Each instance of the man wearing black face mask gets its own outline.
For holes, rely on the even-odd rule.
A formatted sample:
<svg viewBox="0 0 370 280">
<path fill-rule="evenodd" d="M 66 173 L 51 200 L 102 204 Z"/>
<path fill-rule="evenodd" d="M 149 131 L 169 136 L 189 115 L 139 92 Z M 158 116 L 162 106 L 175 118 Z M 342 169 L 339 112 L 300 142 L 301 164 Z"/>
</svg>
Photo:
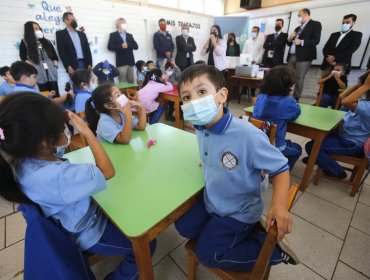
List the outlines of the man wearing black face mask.
<svg viewBox="0 0 370 280">
<path fill-rule="evenodd" d="M 283 65 L 283 60 L 285 48 L 285 44 L 287 43 L 288 34 L 281 31 L 284 24 L 284 19 L 277 19 L 275 25 L 275 33 L 269 34 L 266 39 L 263 48 L 265 49 L 262 62 L 263 66 L 272 67 L 279 65 Z"/>
<path fill-rule="evenodd" d="M 59 55 L 65 68 L 70 77 L 76 69 L 85 69 L 92 70 L 92 57 L 90 49 L 86 35 L 82 32 L 76 30 L 78 25 L 76 20 L 73 14 L 69 12 L 63 13 L 63 20 L 66 25 L 65 29 L 56 32 L 56 42 Z"/>
</svg>

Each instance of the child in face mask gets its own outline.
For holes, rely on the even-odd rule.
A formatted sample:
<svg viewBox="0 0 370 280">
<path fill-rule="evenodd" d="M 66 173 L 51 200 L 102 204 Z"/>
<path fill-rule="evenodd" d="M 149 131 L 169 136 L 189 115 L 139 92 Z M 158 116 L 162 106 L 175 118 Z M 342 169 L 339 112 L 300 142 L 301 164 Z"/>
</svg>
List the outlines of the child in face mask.
<svg viewBox="0 0 370 280">
<path fill-rule="evenodd" d="M 114 82 L 114 78 L 120 75 L 118 69 L 111 64 L 106 60 L 103 62 L 101 62 L 96 65 L 93 69 L 93 73 L 97 76 L 99 84 L 102 84 L 106 82 Z"/>
<path fill-rule="evenodd" d="M 169 81 L 168 77 L 162 73 L 160 69 L 154 68 L 147 73 L 143 84 L 143 88 L 139 90 L 138 95 L 139 100 L 144 106 L 146 110 L 150 117 L 149 120 L 149 124 L 153 124 L 158 122 L 160 118 L 164 111 L 164 107 L 157 102 L 156 100 L 159 94 L 159 93 L 169 91 L 173 89 L 173 85 Z"/>
<path fill-rule="evenodd" d="M 137 271 L 131 243 L 106 217 L 91 198 L 92 195 L 107 188 L 106 181 L 114 176 L 115 170 L 107 154 L 85 122 L 72 112 L 68 112 L 68 117 L 73 124 L 85 138 L 95 160 L 96 164 L 73 164 L 68 160 L 59 158 L 55 155 L 56 149 L 68 143 L 68 138 L 64 132 L 66 113 L 63 108 L 43 96 L 28 92 L 23 92 L 5 97 L 0 106 L 0 196 L 12 202 L 22 203 L 26 208 L 28 204 L 37 204 L 41 209 L 43 215 L 51 221 L 55 221 L 55 225 L 66 233 L 80 250 L 103 255 L 124 255 L 124 260 L 108 278 L 113 279 L 134 279 Z M 61 254 L 66 253 L 63 248 L 70 245 L 62 243 L 48 245 L 55 239 L 51 238 L 40 250 L 44 252 L 51 252 L 49 246 L 57 247 Z M 31 230 L 26 238 L 26 244 L 38 238 Z M 54 271 L 47 278 L 53 279 L 57 273 L 62 274 L 66 272 Z M 45 230 L 42 222 L 37 222 L 38 230 Z M 27 258 L 31 265 L 37 265 L 37 261 Z M 154 250 L 154 242 L 152 248 Z"/>
<path fill-rule="evenodd" d="M 141 103 L 133 101 L 129 101 L 125 95 L 121 94 L 120 90 L 112 84 L 107 84 L 107 83 L 98 87 L 93 91 L 92 96 L 86 101 L 86 109 L 85 111 L 88 124 L 92 131 L 96 131 L 96 134 L 99 141 L 107 141 L 111 143 L 116 143 L 127 144 L 130 142 L 132 129 L 141 130 L 145 130 L 146 124 L 146 113 L 145 109 Z M 138 118 L 132 116 L 131 106 L 135 106 L 138 113 Z"/>
<path fill-rule="evenodd" d="M 278 230 L 278 241 L 282 241 L 283 236 L 291 231 L 292 221 L 286 206 L 288 191 L 290 183 L 289 169 L 286 158 L 274 147 L 270 144 L 267 135 L 245 120 L 234 118 L 227 108 L 222 106 L 226 103 L 228 93 L 222 73 L 213 66 L 193 65 L 183 72 L 179 81 L 179 93 L 183 102 L 182 108 L 184 115 L 184 119 L 193 123 L 196 131 L 205 179 L 205 190 L 199 202 L 177 221 L 175 225 L 180 234 L 190 239 L 197 239 L 197 258 L 206 266 L 238 271 L 250 271 L 254 265 L 267 233 L 256 231 L 255 226 L 262 214 L 263 204 L 261 194 L 261 169 L 269 174 L 274 188 L 271 208 L 267 216 L 267 229 L 269 229 L 272 220 L 276 219 Z M 289 263 L 298 263 L 292 258 L 293 252 L 282 251 L 283 243 L 274 249 L 269 265 L 279 264 L 282 260 L 282 254 Z M 225 258 L 229 261 L 219 261 Z"/>
<path fill-rule="evenodd" d="M 135 63 L 135 64 L 137 71 L 137 83 L 140 90 L 141 88 L 145 78 L 145 74 L 147 70 L 147 67 L 143 67 L 145 66 L 145 62 L 142 60 L 140 60 Z"/>
<path fill-rule="evenodd" d="M 96 88 L 96 84 L 94 83 L 94 79 L 91 71 L 84 69 L 78 69 L 73 73 L 72 78 L 72 82 L 73 82 L 75 87 L 76 87 L 75 108 L 76 114 L 81 113 L 85 111 L 85 104 L 87 100 L 91 97 L 92 91 Z"/>
<path fill-rule="evenodd" d="M 324 88 L 323 89 L 323 93 L 320 105 L 320 107 L 325 107 L 326 109 L 329 105 L 334 110 L 339 94 L 338 90 L 341 89 L 346 88 L 348 82 L 344 65 L 340 64 L 336 64 L 333 70 L 330 74 L 325 77 L 321 78 L 318 82 L 319 85 L 323 84 Z"/>
</svg>

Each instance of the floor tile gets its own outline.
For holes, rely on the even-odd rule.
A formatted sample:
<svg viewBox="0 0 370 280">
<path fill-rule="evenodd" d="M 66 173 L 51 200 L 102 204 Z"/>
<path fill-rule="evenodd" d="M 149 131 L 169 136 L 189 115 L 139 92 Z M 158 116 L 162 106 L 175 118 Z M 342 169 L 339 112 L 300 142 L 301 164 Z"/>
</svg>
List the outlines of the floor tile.
<svg viewBox="0 0 370 280">
<path fill-rule="evenodd" d="M 357 194 L 354 198 L 350 196 L 350 187 L 346 185 L 339 182 L 335 182 L 326 178 L 321 178 L 318 185 L 313 185 L 313 181 L 307 189 L 307 192 L 315 195 L 331 202 L 353 212 L 357 202 Z"/>
<path fill-rule="evenodd" d="M 302 264 L 296 265 L 291 265 L 279 264 L 281 265 L 272 266 L 269 278 L 269 280 L 295 280 L 299 279 L 300 280 L 323 280 L 324 278 L 317 274 L 313 271 Z"/>
<path fill-rule="evenodd" d="M 299 199 L 298 203 L 294 207 L 291 212 L 311 223 L 319 227 L 344 240 L 352 216 L 352 212 L 331 203 L 313 195 L 309 193 L 305 192 Z"/>
<path fill-rule="evenodd" d="M 291 174 L 299 178 L 300 179 L 298 183 L 300 183 L 304 173 L 306 166 L 301 160 L 305 155 L 298 159 L 294 167 L 291 172 Z M 315 165 L 309 180 L 309 182 L 311 182 L 316 171 L 317 166 Z"/>
<path fill-rule="evenodd" d="M 370 236 L 352 227 L 350 227 L 340 256 L 340 260 L 361 273 L 365 274 L 368 277 L 370 277 Z"/>
<path fill-rule="evenodd" d="M 351 222 L 351 226 L 369 235 L 370 235 L 370 206 L 360 203 L 358 203 L 355 210 L 354 215 Z M 369 263 L 370 265 L 370 260 Z"/>
<path fill-rule="evenodd" d="M 24 239 L 26 226 L 26 223 L 21 213 L 19 212 L 16 213 L 6 217 L 6 247 L 7 247 L 19 241 Z"/>
<path fill-rule="evenodd" d="M 170 254 L 171 257 L 180 268 L 187 274 L 187 256 L 186 252 L 185 247 L 184 248 L 185 242 L 184 244 L 180 246 Z M 209 270 L 202 265 L 198 265 L 196 272 L 196 275 L 198 280 L 213 280 L 217 279 Z"/>
<path fill-rule="evenodd" d="M 13 203 L 11 203 L 1 198 L 0 199 L 0 218 L 7 215 L 12 214 L 14 212 L 13 207 Z"/>
<path fill-rule="evenodd" d="M 5 218 L 1 218 L 3 219 L 0 219 L 0 250 L 4 248 L 5 246 Z"/>
<path fill-rule="evenodd" d="M 121 262 L 122 258 L 121 256 L 105 256 L 103 259 L 91 267 L 92 270 L 97 280 L 102 279 L 108 274 L 116 269 L 120 262 Z"/>
<path fill-rule="evenodd" d="M 24 258 L 24 241 L 19 242 L 13 245 L 0 251 L 0 279 L 4 280 L 13 279 L 14 276 L 19 275 L 22 270 L 23 270 Z"/>
<path fill-rule="evenodd" d="M 288 239 L 297 253 L 303 263 L 308 267 L 326 279 L 331 279 L 343 242 L 343 241 L 336 237 L 298 217 L 293 214 L 293 229 L 292 233 L 288 235 Z"/>
<path fill-rule="evenodd" d="M 156 264 L 182 243 L 186 240 L 179 234 L 173 224 L 171 226 L 157 237 L 157 245 L 156 250 L 152 259 L 152 263 L 155 265 Z"/>
<path fill-rule="evenodd" d="M 167 257 L 163 259 L 154 267 L 154 277 L 155 279 L 166 280 L 175 280 L 173 279 L 180 280 L 186 280 L 186 278 L 185 274 L 181 270 L 174 262 L 170 257 Z"/>
<path fill-rule="evenodd" d="M 368 280 L 369 278 L 360 273 L 343 263 L 339 261 L 337 265 L 336 270 L 332 279 L 333 280 Z"/>
<path fill-rule="evenodd" d="M 360 202 L 369 206 L 370 206 L 370 183 L 369 185 L 365 184 L 364 184 L 361 191 L 359 198 L 359 200 Z"/>
</svg>

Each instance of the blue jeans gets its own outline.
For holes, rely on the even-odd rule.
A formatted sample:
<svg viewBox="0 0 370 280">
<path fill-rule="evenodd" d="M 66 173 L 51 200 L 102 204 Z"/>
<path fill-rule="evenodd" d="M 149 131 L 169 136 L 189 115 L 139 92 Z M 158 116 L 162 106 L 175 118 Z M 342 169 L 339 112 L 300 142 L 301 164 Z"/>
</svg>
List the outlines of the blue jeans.
<svg viewBox="0 0 370 280">
<path fill-rule="evenodd" d="M 343 172 L 344 172 L 344 168 L 338 163 L 329 156 L 329 154 L 334 154 L 348 156 L 352 156 L 361 155 L 363 147 L 357 145 L 353 142 L 347 140 L 341 137 L 337 132 L 333 132 L 326 137 L 323 141 L 320 148 L 316 162 L 319 167 L 336 175 L 338 175 Z M 308 155 L 310 155 L 314 142 L 313 140 L 306 144 L 305 148 Z"/>
<path fill-rule="evenodd" d="M 108 221 L 103 235 L 96 245 L 86 250 L 88 252 L 100 255 L 120 255 L 125 256 L 123 260 L 116 269 L 116 270 L 106 276 L 104 279 L 111 280 L 119 279 L 126 280 L 130 280 L 139 279 L 139 275 L 137 269 L 131 241 L 124 236 L 110 221 Z M 156 245 L 156 241 L 154 239 L 150 245 L 151 253 L 153 254 L 155 250 Z"/>
<path fill-rule="evenodd" d="M 209 267 L 238 271 L 252 271 L 259 253 L 266 237 L 266 233 L 255 230 L 255 224 L 246 224 L 230 217 L 221 217 L 215 214 L 210 214 L 206 211 L 203 199 L 202 197 L 199 202 L 180 218 L 175 224 L 176 228 L 182 236 L 191 239 L 198 239 L 196 245 L 196 254 L 200 262 Z M 279 250 L 275 248 L 270 260 L 270 265 L 279 264 L 282 260 Z"/>
<path fill-rule="evenodd" d="M 164 107 L 165 106 L 159 105 L 156 111 L 152 112 L 150 117 L 149 119 L 149 123 L 150 125 L 158 122 L 164 111 Z"/>
<path fill-rule="evenodd" d="M 291 171 L 293 168 L 297 160 L 298 160 L 302 153 L 302 148 L 300 145 L 289 140 L 285 140 L 286 146 L 286 148 L 282 151 L 281 151 L 284 156 L 288 159 L 289 170 Z"/>
<path fill-rule="evenodd" d="M 323 93 L 320 105 L 320 107 L 328 108 L 326 107 L 330 106 L 333 110 L 334 109 L 337 101 L 338 96 L 336 95 L 330 95 L 326 93 Z"/>
</svg>

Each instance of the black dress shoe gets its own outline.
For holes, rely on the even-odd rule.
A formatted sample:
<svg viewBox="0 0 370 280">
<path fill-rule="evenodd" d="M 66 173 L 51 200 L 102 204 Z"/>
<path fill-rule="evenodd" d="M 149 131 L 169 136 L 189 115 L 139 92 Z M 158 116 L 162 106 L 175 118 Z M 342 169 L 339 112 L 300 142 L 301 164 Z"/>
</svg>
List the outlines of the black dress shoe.
<svg viewBox="0 0 370 280">
<path fill-rule="evenodd" d="M 326 176 L 331 177 L 332 177 L 342 180 L 346 178 L 347 176 L 346 172 L 344 171 L 340 172 L 342 173 L 336 174 L 332 172 L 327 170 L 323 170 L 323 172 Z"/>
</svg>

